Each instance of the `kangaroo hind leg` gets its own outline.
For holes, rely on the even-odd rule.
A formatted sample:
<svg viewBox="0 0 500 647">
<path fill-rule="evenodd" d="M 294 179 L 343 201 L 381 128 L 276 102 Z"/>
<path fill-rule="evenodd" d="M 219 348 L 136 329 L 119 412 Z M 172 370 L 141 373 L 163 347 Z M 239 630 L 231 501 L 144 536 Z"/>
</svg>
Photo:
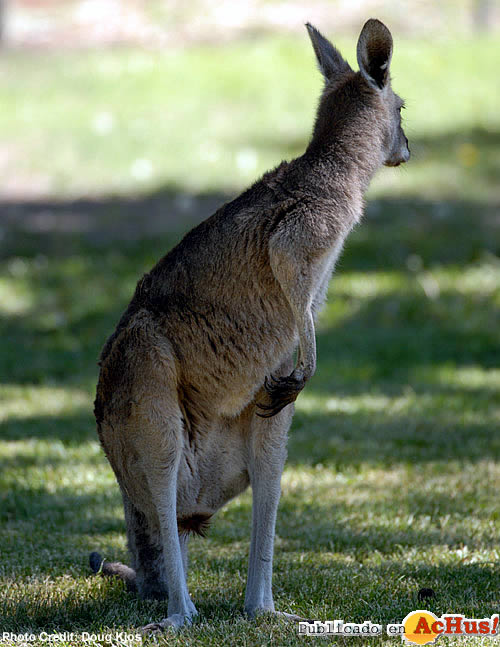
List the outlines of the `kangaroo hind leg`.
<svg viewBox="0 0 500 647">
<path fill-rule="evenodd" d="M 131 501 L 122 488 L 122 494 L 124 507 L 129 550 L 132 558 L 132 563 L 131 567 L 119 562 L 110 562 L 105 559 L 97 552 L 91 553 L 89 560 L 90 566 L 94 573 L 104 576 L 114 576 L 124 580 L 128 592 L 137 592 L 140 597 L 148 599 L 165 599 L 168 594 L 168 587 L 163 555 L 161 538 L 158 524 L 151 523 L 146 516 Z"/>
<path fill-rule="evenodd" d="M 129 549 L 132 556 L 132 563 L 136 576 L 136 588 L 141 597 L 149 599 L 165 599 L 168 594 L 168 586 L 163 554 L 161 537 L 158 525 L 150 522 L 144 514 L 136 508 L 125 493 L 123 493 L 124 506 Z"/>
<path fill-rule="evenodd" d="M 197 613 L 188 593 L 186 581 L 186 552 L 187 546 L 179 534 L 177 519 L 177 501 L 178 473 L 184 446 L 184 426 L 174 382 L 166 382 L 165 373 L 151 367 L 152 382 L 148 381 L 145 391 L 140 399 L 136 398 L 134 426 L 138 431 L 135 448 L 139 455 L 139 464 L 144 475 L 150 504 L 158 521 L 158 548 L 162 553 L 163 561 L 154 555 L 155 564 L 163 563 L 165 580 L 168 584 L 168 616 L 160 622 L 144 628 L 149 631 L 171 627 L 178 628 L 190 622 Z"/>
</svg>

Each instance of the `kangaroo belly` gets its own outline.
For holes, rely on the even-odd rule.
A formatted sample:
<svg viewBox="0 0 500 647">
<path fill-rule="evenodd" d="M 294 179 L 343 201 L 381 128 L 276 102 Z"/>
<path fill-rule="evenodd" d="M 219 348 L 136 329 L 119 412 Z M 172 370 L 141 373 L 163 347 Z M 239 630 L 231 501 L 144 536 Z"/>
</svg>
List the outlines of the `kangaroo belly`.
<svg viewBox="0 0 500 647">
<path fill-rule="evenodd" d="M 178 479 L 177 514 L 181 526 L 209 518 L 230 500 L 245 490 L 249 484 L 247 465 L 246 432 L 240 421 L 231 422 L 219 420 L 218 422 L 197 431 L 191 430 L 191 441 L 186 442 L 179 470 Z"/>
<path fill-rule="evenodd" d="M 284 357 L 290 355 L 296 345 L 297 335 L 293 318 L 285 316 L 275 317 L 273 311 L 262 305 L 258 317 L 244 312 L 237 315 L 230 315 L 223 311 L 207 314 L 196 313 L 181 323 L 176 312 L 167 321 L 165 334 L 173 346 L 179 361 L 179 381 L 181 385 L 180 400 L 184 398 L 193 409 L 205 412 L 205 416 L 214 417 L 220 416 L 235 417 L 251 402 L 266 377 L 279 367 Z"/>
</svg>

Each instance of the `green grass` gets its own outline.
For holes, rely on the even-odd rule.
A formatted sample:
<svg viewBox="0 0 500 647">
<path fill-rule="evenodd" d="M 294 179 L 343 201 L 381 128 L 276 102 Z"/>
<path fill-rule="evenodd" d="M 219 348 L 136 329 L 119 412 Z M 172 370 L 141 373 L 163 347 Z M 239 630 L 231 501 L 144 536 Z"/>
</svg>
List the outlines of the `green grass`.
<svg viewBox="0 0 500 647">
<path fill-rule="evenodd" d="M 129 299 L 137 279 L 178 239 L 181 232 L 270 166 L 301 151 L 309 133 L 320 83 L 305 41 L 268 38 L 223 47 L 161 53 L 114 51 L 36 55 L 8 52 L 0 58 L 0 139 L 10 161 L 2 166 L 4 191 L 47 191 L 46 199 L 11 198 L 0 203 L 4 214 L 0 256 L 0 548 L 0 632 L 129 631 L 165 616 L 166 604 L 129 598 L 120 583 L 89 576 L 88 553 L 97 548 L 109 558 L 128 560 L 119 490 L 97 442 L 91 413 L 99 350 Z M 423 604 L 437 614 L 455 612 L 482 619 L 500 608 L 500 433 L 500 229 L 498 80 L 493 61 L 497 42 L 487 40 L 450 43 L 396 42 L 393 84 L 407 102 L 407 128 L 414 159 L 404 170 L 382 170 L 374 184 L 364 223 L 350 236 L 318 328 L 318 372 L 299 399 L 291 434 L 277 529 L 274 588 L 276 608 L 323 620 L 397 622 L 419 606 L 418 589 L 431 586 L 438 596 Z M 189 586 L 201 615 L 192 628 L 158 642 L 183 645 L 298 645 L 312 639 L 297 636 L 295 627 L 266 616 L 249 623 L 242 616 L 252 499 L 248 492 L 220 511 L 207 539 L 192 541 Z M 343 45 L 352 62 L 353 42 Z"/>
<path fill-rule="evenodd" d="M 240 189 L 278 161 L 301 153 L 310 133 L 321 81 L 305 31 L 302 38 L 269 37 L 218 48 L 197 47 L 184 51 L 149 52 L 120 50 L 38 55 L 35 66 L 32 53 L 5 52 L 0 60 L 0 136 L 5 157 L 0 156 L 4 187 L 21 185 L 63 195 L 142 191 L 163 185 L 197 192 Z M 407 100 L 408 132 L 414 157 L 410 172 L 387 172 L 375 182 L 374 195 L 408 194 L 425 185 L 427 196 L 499 200 L 499 134 L 497 100 L 499 89 L 496 61 L 497 37 L 485 37 L 480 40 L 430 43 L 396 41 L 392 73 L 395 89 Z M 339 44 L 349 61 L 355 66 L 355 42 L 346 40 Z"/>
</svg>

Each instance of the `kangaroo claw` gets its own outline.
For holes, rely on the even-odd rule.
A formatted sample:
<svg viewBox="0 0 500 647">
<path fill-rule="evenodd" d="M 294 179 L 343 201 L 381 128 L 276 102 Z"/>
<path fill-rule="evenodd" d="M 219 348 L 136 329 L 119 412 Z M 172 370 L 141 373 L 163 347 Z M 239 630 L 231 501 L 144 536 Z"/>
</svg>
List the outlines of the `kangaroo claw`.
<svg viewBox="0 0 500 647">
<path fill-rule="evenodd" d="M 257 403 L 257 407 L 263 412 L 257 412 L 258 417 L 268 418 L 272 417 L 278 413 L 286 406 L 294 402 L 300 392 L 304 387 L 306 380 L 302 377 L 297 377 L 293 372 L 291 375 L 282 377 L 275 377 L 271 375 L 270 378 L 265 377 L 264 386 L 265 390 L 270 399 L 270 404 Z"/>
</svg>

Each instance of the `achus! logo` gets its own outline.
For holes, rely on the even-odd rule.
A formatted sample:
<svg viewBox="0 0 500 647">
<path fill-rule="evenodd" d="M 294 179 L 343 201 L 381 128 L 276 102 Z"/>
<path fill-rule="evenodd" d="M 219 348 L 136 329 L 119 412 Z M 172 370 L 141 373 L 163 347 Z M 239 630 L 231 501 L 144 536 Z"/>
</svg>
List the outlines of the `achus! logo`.
<svg viewBox="0 0 500 647">
<path fill-rule="evenodd" d="M 418 610 L 410 613 L 405 617 L 402 623 L 404 630 L 403 637 L 406 643 L 421 645 L 433 644 L 440 635 L 453 636 L 475 636 L 482 637 L 490 635 L 499 635 L 499 614 L 494 614 L 490 618 L 476 619 L 471 619 L 459 614 L 445 614 L 438 618 L 435 614 L 426 610 Z"/>
</svg>

